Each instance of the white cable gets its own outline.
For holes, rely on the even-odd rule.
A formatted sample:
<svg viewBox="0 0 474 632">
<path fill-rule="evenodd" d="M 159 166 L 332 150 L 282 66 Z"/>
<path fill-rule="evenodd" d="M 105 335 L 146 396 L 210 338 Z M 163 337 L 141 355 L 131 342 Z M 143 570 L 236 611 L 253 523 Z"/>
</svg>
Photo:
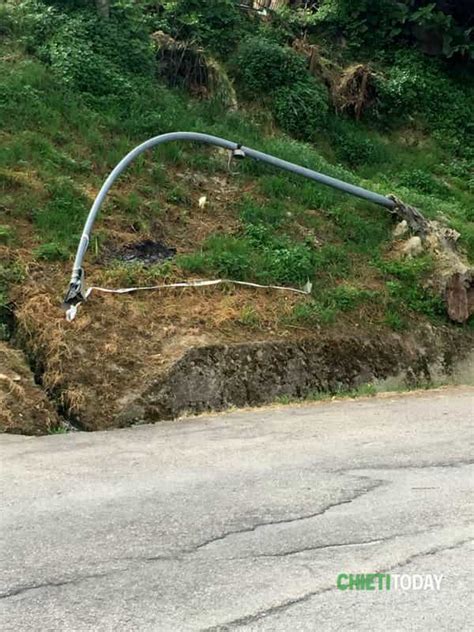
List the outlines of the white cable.
<svg viewBox="0 0 474 632">
<path fill-rule="evenodd" d="M 225 283 L 263 289 L 269 289 L 292 292 L 307 295 L 311 293 L 312 287 L 312 283 L 308 280 L 303 289 L 282 286 L 270 285 L 264 285 L 255 283 L 231 280 L 227 279 L 217 279 L 213 280 L 202 280 L 150 286 L 141 286 L 113 289 L 96 286 L 89 287 L 85 293 L 85 300 L 89 297 L 93 291 L 112 294 L 125 294 L 140 291 L 159 290 L 163 289 L 186 288 L 213 286 Z M 66 313 L 66 317 L 68 321 L 74 320 L 79 304 L 70 306 Z"/>
</svg>

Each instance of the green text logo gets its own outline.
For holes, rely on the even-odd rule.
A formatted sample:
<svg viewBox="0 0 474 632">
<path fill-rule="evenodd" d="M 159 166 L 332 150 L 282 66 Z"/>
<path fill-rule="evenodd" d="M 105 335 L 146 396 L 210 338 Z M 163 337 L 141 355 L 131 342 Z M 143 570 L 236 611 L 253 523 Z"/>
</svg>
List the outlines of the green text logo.
<svg viewBox="0 0 474 632">
<path fill-rule="evenodd" d="M 366 590 L 370 591 L 375 590 L 440 590 L 443 575 L 425 574 L 427 575 L 413 574 L 394 574 L 376 573 L 354 574 L 342 573 L 337 576 L 337 588 L 344 591 L 349 590 Z"/>
</svg>

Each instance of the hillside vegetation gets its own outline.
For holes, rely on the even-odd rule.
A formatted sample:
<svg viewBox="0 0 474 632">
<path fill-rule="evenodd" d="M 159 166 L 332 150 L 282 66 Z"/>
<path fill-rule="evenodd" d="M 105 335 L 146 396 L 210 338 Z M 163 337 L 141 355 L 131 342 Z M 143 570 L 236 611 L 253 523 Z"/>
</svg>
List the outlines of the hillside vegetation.
<svg viewBox="0 0 474 632">
<path fill-rule="evenodd" d="M 459 232 L 461 256 L 474 259 L 473 188 L 474 143 L 472 51 L 469 16 L 434 3 L 385 1 L 381 2 L 324 0 L 305 10 L 290 2 L 264 15 L 231 0 L 111 1 L 108 18 L 90 1 L 9 0 L 0 7 L 0 324 L 2 338 L 10 337 L 15 309 L 30 335 L 40 323 L 26 320 L 21 309 L 37 310 L 37 321 L 62 320 L 59 305 L 86 214 L 105 176 L 130 149 L 147 138 L 169 131 L 201 131 L 224 137 L 386 195 L 391 193 Z M 195 278 L 222 278 L 301 287 L 309 280 L 313 283 L 312 297 L 275 296 L 228 287 L 190 294 L 96 299 L 96 315 L 107 306 L 133 303 L 134 309 L 182 327 L 224 329 L 234 341 L 335 327 L 405 331 L 417 322 L 447 323 L 445 305 L 430 281 L 435 261 L 427 249 L 415 256 L 402 256 L 402 245 L 409 235 L 393 238 L 394 220 L 387 210 L 249 160 L 229 165 L 227 152 L 195 145 L 171 144 L 138 158 L 113 189 L 100 217 L 88 255 L 87 269 L 93 282 L 116 287 Z M 115 256 L 126 245 L 148 238 L 176 249 L 176 256 L 161 264 L 126 263 Z M 41 355 L 40 367 L 47 370 L 45 337 L 29 346 Z M 58 361 L 48 388 L 57 389 L 64 366 Z"/>
</svg>

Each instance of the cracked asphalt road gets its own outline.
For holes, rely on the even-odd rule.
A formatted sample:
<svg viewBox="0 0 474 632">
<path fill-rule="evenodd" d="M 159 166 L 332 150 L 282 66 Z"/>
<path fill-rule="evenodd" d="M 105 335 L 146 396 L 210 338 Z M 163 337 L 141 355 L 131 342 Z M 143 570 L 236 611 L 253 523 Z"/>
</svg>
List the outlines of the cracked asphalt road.
<svg viewBox="0 0 474 632">
<path fill-rule="evenodd" d="M 80 433 L 39 438 L 1 436 L 1 630 L 6 631 L 188 631 L 250 630 L 254 631 L 472 630 L 473 600 L 472 429 L 474 389 L 460 388 L 381 398 L 238 412 L 95 434 Z M 376 573 L 443 574 L 441 591 L 340 591 L 335 587 L 338 573 Z"/>
</svg>

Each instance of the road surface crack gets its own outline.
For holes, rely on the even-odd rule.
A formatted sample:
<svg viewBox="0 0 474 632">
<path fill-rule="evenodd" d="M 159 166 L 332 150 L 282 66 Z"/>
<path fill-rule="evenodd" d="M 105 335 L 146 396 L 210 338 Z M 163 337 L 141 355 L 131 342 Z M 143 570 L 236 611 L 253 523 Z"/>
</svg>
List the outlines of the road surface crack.
<svg viewBox="0 0 474 632">
<path fill-rule="evenodd" d="M 344 543 L 332 543 L 314 546 L 310 546 L 278 553 L 265 553 L 254 555 L 252 555 L 252 558 L 265 558 L 284 557 L 306 552 L 311 552 L 328 549 L 349 547 L 368 546 L 385 542 L 398 538 L 399 535 L 369 540 Z M 236 560 L 240 558 L 232 558 Z"/>
<path fill-rule="evenodd" d="M 97 573 L 75 577 L 75 578 L 59 580 L 50 580 L 45 582 L 20 585 L 9 590 L 0 593 L 0 599 L 4 599 L 16 596 L 30 591 L 53 587 L 53 588 L 69 585 L 73 585 L 89 579 L 94 579 L 101 578 L 121 571 L 124 569 L 118 569 L 113 571 L 109 571 L 104 573 Z"/>
<path fill-rule="evenodd" d="M 239 535 L 253 533 L 262 528 L 296 523 L 317 518 L 338 507 L 349 504 L 369 493 L 388 483 L 384 480 L 375 479 L 363 476 L 358 478 L 371 482 L 365 488 L 356 492 L 349 498 L 345 498 L 337 502 L 329 504 L 316 512 L 289 518 L 285 518 L 260 522 L 246 527 L 228 531 L 208 539 L 199 543 L 194 546 L 181 549 L 169 554 L 161 554 L 150 556 L 120 558 L 120 561 L 150 562 L 163 561 L 172 561 L 182 559 L 182 556 L 192 555 L 217 542 L 221 542 L 235 535 Z"/>
<path fill-rule="evenodd" d="M 260 522 L 250 526 L 229 531 L 204 541 L 192 548 L 188 549 L 183 552 L 190 553 L 194 553 L 216 542 L 222 541 L 232 536 L 255 532 L 259 529 L 272 526 L 276 526 L 294 523 L 317 518 L 338 507 L 349 504 L 380 487 L 388 483 L 383 480 L 378 480 L 370 479 L 373 484 L 357 492 L 352 496 L 337 502 L 329 504 L 318 511 L 310 514 L 288 518 Z"/>
<path fill-rule="evenodd" d="M 205 628 L 200 630 L 200 632 L 222 632 L 253 623 L 262 619 L 271 617 L 294 606 L 308 601 L 314 597 L 337 589 L 335 582 L 331 586 L 327 586 L 304 594 L 299 597 L 289 599 L 270 607 L 245 616 L 234 619 L 215 626 Z M 439 553 L 460 548 L 466 544 L 474 541 L 471 537 L 457 542 L 451 545 L 434 547 L 422 552 L 413 554 L 404 560 L 384 569 L 374 571 L 374 573 L 387 573 L 397 569 L 402 568 L 412 563 L 413 561 L 424 557 L 433 556 Z"/>
<path fill-rule="evenodd" d="M 429 533 L 433 530 L 431 528 L 413 532 L 399 533 L 375 539 L 366 540 L 342 543 L 331 543 L 318 545 L 314 545 L 277 553 L 263 553 L 250 556 L 254 559 L 259 558 L 266 558 L 283 557 L 295 555 L 306 552 L 311 552 L 328 549 L 338 548 L 370 546 L 381 543 L 389 542 L 404 537 L 414 537 Z M 246 559 L 244 558 L 231 558 L 234 559 Z"/>
<path fill-rule="evenodd" d="M 421 558 L 433 556 L 439 553 L 442 553 L 450 550 L 454 550 L 472 542 L 474 542 L 474 538 L 467 538 L 457 542 L 452 545 L 435 547 L 426 551 L 414 554 L 410 556 L 403 561 L 395 564 L 388 568 L 377 572 L 381 573 L 385 572 L 386 573 L 398 568 L 402 568 L 410 564 L 414 561 Z"/>
<path fill-rule="evenodd" d="M 348 469 L 342 468 L 334 470 L 335 473 L 349 474 L 353 472 L 362 471 L 388 471 L 429 469 L 439 469 L 465 467 L 474 465 L 474 459 L 465 459 L 463 460 L 430 463 L 415 465 L 417 464 L 396 465 L 384 464 L 365 466 L 362 465 L 358 467 Z"/>
</svg>

